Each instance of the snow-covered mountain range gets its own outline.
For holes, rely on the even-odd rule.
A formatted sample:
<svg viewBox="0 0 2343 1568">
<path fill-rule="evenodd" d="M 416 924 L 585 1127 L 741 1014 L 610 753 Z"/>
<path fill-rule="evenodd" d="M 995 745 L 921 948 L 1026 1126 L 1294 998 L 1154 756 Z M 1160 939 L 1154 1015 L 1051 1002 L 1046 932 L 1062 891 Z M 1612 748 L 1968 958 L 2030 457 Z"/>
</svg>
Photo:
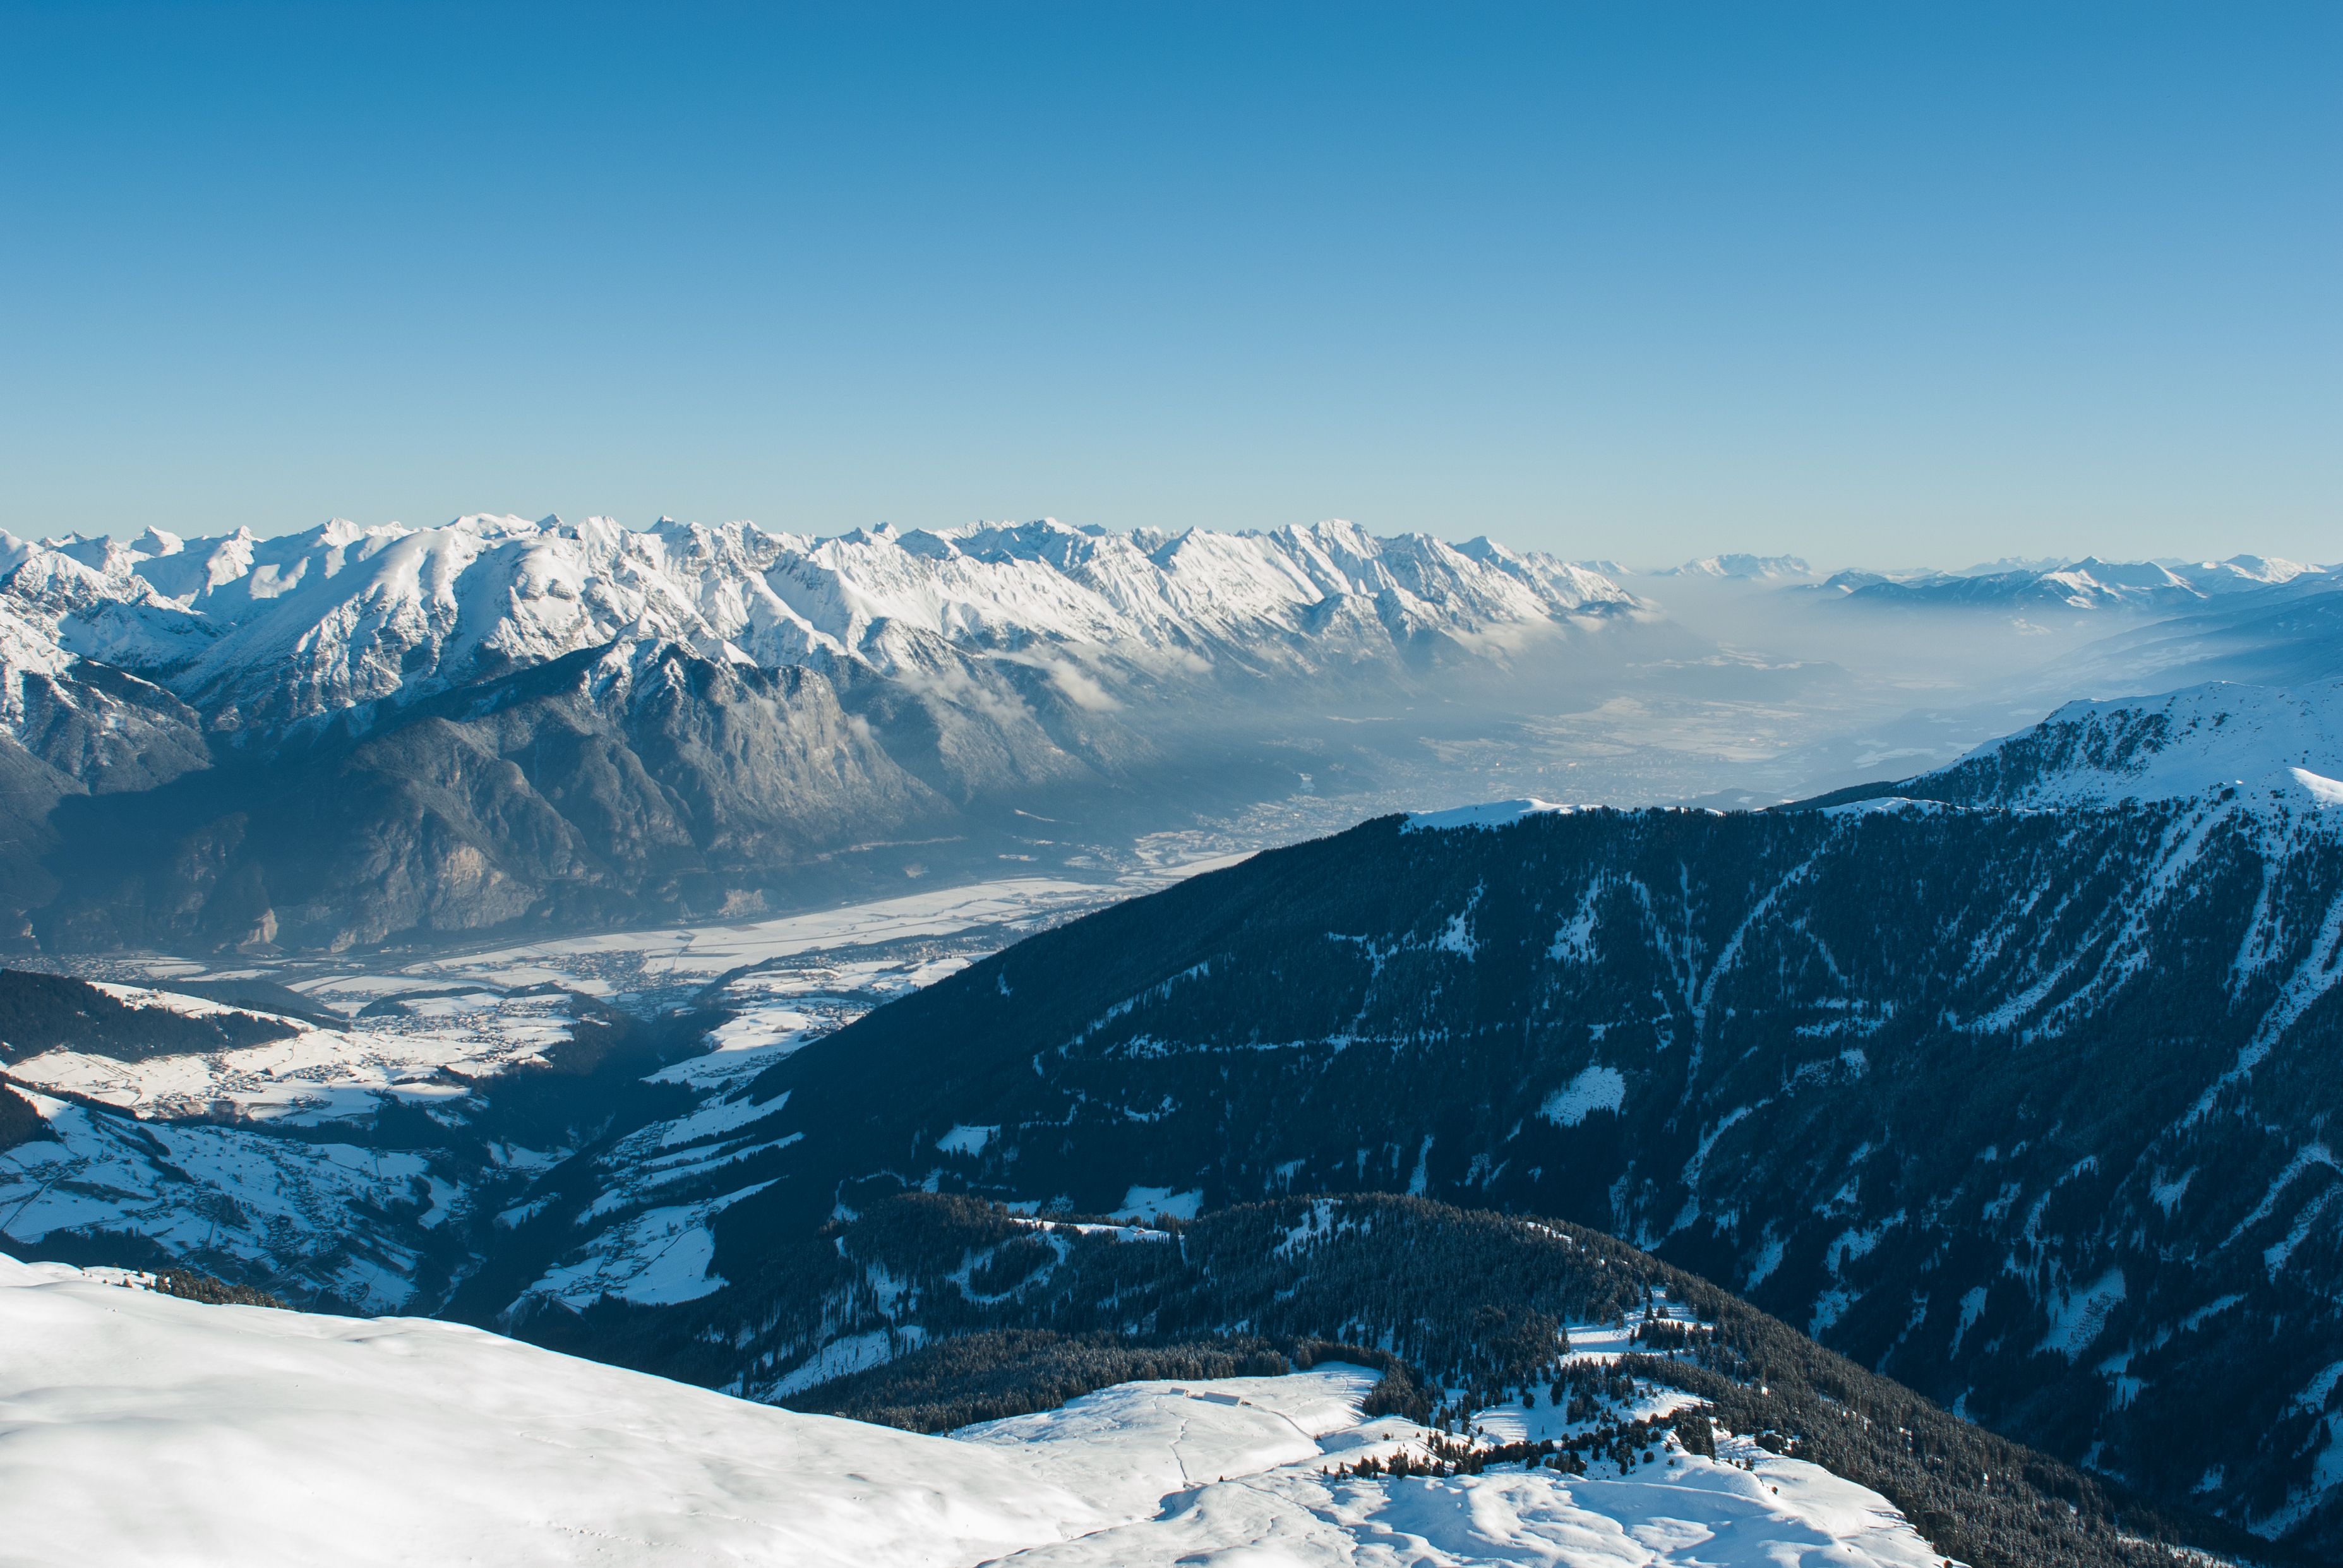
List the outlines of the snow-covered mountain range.
<svg viewBox="0 0 2343 1568">
<path fill-rule="evenodd" d="M 246 532 L 188 541 L 152 529 L 127 546 L 105 538 L 0 542 L 0 567 L 13 570 L 0 610 L 11 668 L 54 673 L 80 655 L 146 673 L 206 714 L 207 727 L 268 736 L 371 703 L 410 700 L 617 641 L 674 641 L 711 661 L 933 677 L 953 665 L 947 648 L 1018 658 L 1060 681 L 1077 703 L 1110 706 L 1091 665 L 1177 678 L 1232 658 L 1256 670 L 1388 656 L 1424 636 L 1489 644 L 1632 608 L 1633 598 L 1597 574 L 1541 555 L 1517 555 L 1483 538 L 1454 548 L 1423 535 L 1385 541 L 1342 522 L 1253 535 L 1114 533 L 1041 522 L 900 534 L 886 527 L 824 539 L 669 521 L 635 532 L 600 517 L 578 524 L 475 515 L 427 530 L 337 523 L 264 541 Z"/>
<path fill-rule="evenodd" d="M 860 877 L 1015 851 L 984 840 L 989 823 L 1066 816 L 1146 826 L 1293 789 L 1288 715 L 1430 690 L 1451 699 L 1521 675 L 1613 660 L 1639 625 L 1637 601 L 1597 573 L 1481 540 L 1379 539 L 1341 522 L 1259 535 L 1109 533 L 1042 523 L 808 539 L 753 528 L 472 517 L 430 530 L 332 524 L 281 538 L 0 540 L 0 878 L 20 940 L 55 946 L 277 943 L 331 947 L 528 922 L 578 924 L 802 901 Z"/>
<path fill-rule="evenodd" d="M 2187 563 L 2108 561 L 2093 557 L 2043 563 L 2001 562 L 1959 573 L 1935 572 L 1891 574 L 1853 568 L 1832 575 L 1820 585 L 1821 590 L 1868 608 L 1920 607 L 2046 611 L 2120 609 L 2177 613 L 2230 595 L 2281 586 L 2321 569 L 2300 562 L 2240 554 L 2226 560 Z"/>
</svg>

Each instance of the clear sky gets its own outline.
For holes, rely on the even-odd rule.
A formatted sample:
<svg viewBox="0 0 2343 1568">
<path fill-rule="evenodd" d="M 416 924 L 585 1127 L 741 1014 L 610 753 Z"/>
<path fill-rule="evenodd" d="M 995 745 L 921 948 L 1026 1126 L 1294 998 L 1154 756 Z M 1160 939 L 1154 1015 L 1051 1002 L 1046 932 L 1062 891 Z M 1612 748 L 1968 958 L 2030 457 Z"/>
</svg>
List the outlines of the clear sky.
<svg viewBox="0 0 2343 1568">
<path fill-rule="evenodd" d="M 2079 551 L 2343 558 L 2343 5 L 2318 4 L 1725 4 L 702 5 L 0 4 L 0 526 L 23 533 L 302 528 L 331 516 L 430 524 L 468 510 L 733 519 L 812 531 L 1041 516 L 1111 526 L 1263 528 L 1325 517 L 1647 562 L 1738 548 L 1886 565 Z"/>
</svg>

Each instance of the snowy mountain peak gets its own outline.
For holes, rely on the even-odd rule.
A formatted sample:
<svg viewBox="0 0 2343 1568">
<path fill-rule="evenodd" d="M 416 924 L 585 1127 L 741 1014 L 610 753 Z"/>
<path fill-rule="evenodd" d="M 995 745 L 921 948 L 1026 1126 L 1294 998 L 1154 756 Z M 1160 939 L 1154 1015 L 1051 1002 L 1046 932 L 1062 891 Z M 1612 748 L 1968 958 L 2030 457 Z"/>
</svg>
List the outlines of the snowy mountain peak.
<svg viewBox="0 0 2343 1568">
<path fill-rule="evenodd" d="M 2320 568 L 2309 565 L 2280 558 L 2242 554 L 2222 560 L 2172 565 L 2173 571 L 2204 592 L 2214 593 L 2282 584 Z"/>
<path fill-rule="evenodd" d="M 2286 689 L 2220 681 L 2151 698 L 2068 703 L 2030 729 L 1989 744 L 1945 769 L 1910 781 L 1915 792 L 1965 802 L 2026 807 L 2102 804 L 2123 799 L 2157 800 L 2235 791 L 2247 803 L 2325 807 L 2343 797 L 2343 681 Z"/>
</svg>

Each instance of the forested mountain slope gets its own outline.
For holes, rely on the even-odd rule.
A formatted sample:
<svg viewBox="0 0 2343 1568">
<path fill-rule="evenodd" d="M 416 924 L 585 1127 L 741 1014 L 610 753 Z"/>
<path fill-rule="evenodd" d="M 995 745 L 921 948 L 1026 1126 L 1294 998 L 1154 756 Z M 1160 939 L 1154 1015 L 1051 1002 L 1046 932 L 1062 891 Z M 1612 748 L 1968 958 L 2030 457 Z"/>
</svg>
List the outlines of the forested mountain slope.
<svg viewBox="0 0 2343 1568">
<path fill-rule="evenodd" d="M 718 1218 L 715 1271 L 738 1281 L 832 1214 L 914 1185 L 1100 1211 L 1372 1187 L 1574 1219 L 1656 1250 L 1990 1426 L 2271 1533 L 2332 1540 L 2343 1254 L 2324 1121 L 2338 1101 L 2335 982 L 2343 922 L 2343 850 L 2318 783 L 2274 799 L 2240 790 L 2044 810 L 1914 803 L 1775 814 L 1544 810 L 1496 829 L 1377 820 L 1037 936 L 772 1067 L 750 1091 L 771 1113 L 732 1135 L 773 1146 L 726 1181 L 770 1180 Z"/>
</svg>

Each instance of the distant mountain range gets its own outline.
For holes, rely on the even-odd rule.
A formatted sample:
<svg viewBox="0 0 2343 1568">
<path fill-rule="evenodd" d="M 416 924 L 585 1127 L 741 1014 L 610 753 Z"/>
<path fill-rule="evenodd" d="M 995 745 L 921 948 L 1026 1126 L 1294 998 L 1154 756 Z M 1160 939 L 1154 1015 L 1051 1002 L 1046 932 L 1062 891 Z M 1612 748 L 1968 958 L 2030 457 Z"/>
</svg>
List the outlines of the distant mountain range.
<svg viewBox="0 0 2343 1568">
<path fill-rule="evenodd" d="M 1691 560 L 1677 567 L 1658 569 L 1650 575 L 1664 577 L 1684 577 L 1744 579 L 1765 579 L 1811 577 L 1814 573 L 1805 559 L 1793 556 L 1764 556 L 1744 553 L 1729 553 Z"/>
<path fill-rule="evenodd" d="M 1632 608 L 1633 598 L 1597 575 L 1538 554 L 1517 555 L 1483 538 L 1452 547 L 1424 536 L 1383 540 L 1342 522 L 1247 535 L 1078 529 L 1050 522 L 900 534 L 886 526 L 829 539 L 665 521 L 639 533 L 598 518 L 578 524 L 480 516 L 427 530 L 334 523 L 297 535 L 183 540 L 154 529 L 128 546 L 104 538 L 5 545 L 11 657 L 39 658 L 42 646 L 150 673 L 205 715 L 206 728 L 269 737 L 387 699 L 404 703 L 614 642 L 672 641 L 713 662 L 932 676 L 953 664 L 948 649 L 1016 654 L 1081 706 L 1098 676 L 1202 674 L 1198 663 L 1236 657 L 1256 674 L 1389 654 L 1420 638 L 1484 635 Z"/>
<path fill-rule="evenodd" d="M 973 853 L 988 822 L 1019 812 L 1151 820 L 1291 789 L 1292 767 L 1261 749 L 1284 739 L 1284 712 L 1437 689 L 1450 701 L 1534 667 L 1617 661 L 1648 632 L 1634 598 L 1596 573 L 1483 540 L 1377 539 L 1344 523 L 1255 535 L 1105 533 L 1048 523 L 809 540 L 754 528 L 471 517 L 433 530 L 336 524 L 280 538 L 4 541 L 0 568 L 0 909 L 19 944 L 339 947 L 526 924 L 585 925 L 759 909 L 769 890 Z"/>
<path fill-rule="evenodd" d="M 2045 563 L 1999 563 L 1961 573 L 1891 574 L 1862 570 L 1845 570 L 1824 580 L 1818 590 L 1865 607 L 1914 607 L 2060 610 L 2132 609 L 2170 613 L 2195 608 L 2224 596 L 2279 587 L 2308 574 L 2328 579 L 2315 586 L 2328 589 L 2335 586 L 2330 575 L 2300 563 L 2242 555 L 2217 562 L 2112 562 L 2092 558 Z"/>
<path fill-rule="evenodd" d="M 756 528 L 471 517 L 429 530 L 334 523 L 289 537 L 0 539 L 0 946 L 67 952 L 128 948 L 322 950 L 749 913 L 860 894 L 903 876 L 979 877 L 1026 854 L 1036 821 L 1075 824 L 1046 837 L 1106 845 L 1298 793 L 1392 799 L 1387 775 L 1436 787 L 1452 755 L 1495 755 L 1554 729 L 1553 714 L 1603 714 L 1579 746 L 1539 740 L 1556 770 L 1632 746 L 1652 704 L 1773 702 L 1845 678 L 1826 662 L 1726 650 L 1595 569 L 1480 539 L 1378 538 L 1343 522 L 1251 534 L 1112 532 L 1044 522 L 809 538 Z M 1726 554 L 1684 564 L 1672 577 L 1784 594 L 1782 614 L 1903 615 L 1957 608 L 2015 618 L 2114 609 L 2123 623 L 2060 669 L 2092 673 L 2095 690 L 2136 689 L 2138 673 L 2303 680 L 2335 672 L 2334 575 L 2250 557 L 2201 566 L 2083 561 L 1976 576 L 1813 578 L 1796 557 Z"/>
</svg>

